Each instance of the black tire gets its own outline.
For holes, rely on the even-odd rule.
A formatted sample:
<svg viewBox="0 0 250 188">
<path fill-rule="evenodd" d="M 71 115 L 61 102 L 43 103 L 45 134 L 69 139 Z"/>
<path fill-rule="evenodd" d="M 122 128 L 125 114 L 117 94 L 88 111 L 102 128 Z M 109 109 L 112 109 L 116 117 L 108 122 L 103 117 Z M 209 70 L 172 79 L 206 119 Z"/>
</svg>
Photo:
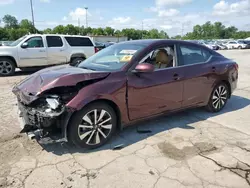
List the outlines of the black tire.
<svg viewBox="0 0 250 188">
<path fill-rule="evenodd" d="M 239 46 L 238 49 L 242 49 L 242 46 Z"/>
<path fill-rule="evenodd" d="M 0 58 L 0 76 L 10 76 L 14 75 L 16 66 L 14 62 L 11 59 L 7 58 Z"/>
<path fill-rule="evenodd" d="M 75 57 L 77 58 L 73 58 L 70 63 L 71 66 L 76 66 L 81 63 L 81 62 L 85 60 L 85 58 L 83 57 Z"/>
<path fill-rule="evenodd" d="M 115 112 L 112 107 L 111 107 L 107 104 L 102 102 L 98 102 L 96 103 L 90 104 L 74 114 L 69 124 L 68 134 L 69 136 L 69 141 L 71 142 L 75 145 L 82 148 L 93 149 L 97 148 L 105 144 L 112 136 L 115 133 L 117 125 L 117 117 Z M 92 123 L 93 121 L 93 117 L 95 114 L 94 110 L 97 110 L 97 116 L 96 121 L 101 123 L 104 122 L 109 119 L 110 116 L 111 120 L 106 122 L 102 126 L 97 124 L 98 123 L 93 123 L 97 125 L 92 125 L 83 119 L 87 116 L 88 116 Z M 97 121 L 100 117 L 102 113 L 101 114 L 102 110 L 106 112 L 100 120 L 105 120 L 101 122 Z M 101 127 L 103 126 L 107 126 L 106 127 L 106 128 Z M 105 134 L 106 138 L 102 135 Z M 111 128 L 107 127 L 111 125 Z M 87 127 L 82 127 L 82 126 L 86 126 Z M 99 137 L 99 140 L 96 138 Z M 99 136 L 96 135 L 98 134 Z M 97 142 L 100 141 L 99 143 Z"/>
<path fill-rule="evenodd" d="M 217 84 L 214 88 L 212 92 L 208 103 L 206 107 L 206 109 L 210 112 L 218 112 L 222 110 L 225 106 L 229 97 L 230 92 L 228 86 L 224 82 L 220 82 L 222 83 Z"/>
</svg>

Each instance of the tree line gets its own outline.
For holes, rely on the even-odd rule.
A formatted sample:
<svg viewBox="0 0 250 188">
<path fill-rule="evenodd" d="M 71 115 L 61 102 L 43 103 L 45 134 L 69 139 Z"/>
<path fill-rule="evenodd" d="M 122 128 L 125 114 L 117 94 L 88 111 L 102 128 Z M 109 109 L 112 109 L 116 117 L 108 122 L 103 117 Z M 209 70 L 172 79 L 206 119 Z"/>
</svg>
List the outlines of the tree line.
<svg viewBox="0 0 250 188">
<path fill-rule="evenodd" d="M 239 31 L 235 26 L 231 26 L 227 27 L 220 22 L 211 23 L 210 21 L 209 21 L 202 25 L 195 25 L 192 32 L 188 32 L 183 38 L 184 39 L 192 40 L 203 39 L 243 39 L 250 37 L 250 31 Z M 180 38 L 180 36 L 176 36 L 176 38 Z"/>
<path fill-rule="evenodd" d="M 4 23 L 4 27 L 0 27 L 0 40 L 15 40 L 25 35 L 30 33 L 49 34 L 53 34 L 86 35 L 99 35 L 114 36 L 118 37 L 125 36 L 130 40 L 153 38 L 158 39 L 167 39 L 169 38 L 168 34 L 164 31 L 160 31 L 156 29 L 146 30 L 142 30 L 130 28 L 119 30 L 110 27 L 102 28 L 94 28 L 81 26 L 81 27 L 70 24 L 66 25 L 59 25 L 53 28 L 54 29 L 48 28 L 43 30 L 39 30 L 33 26 L 32 22 L 26 19 L 24 19 L 19 22 L 14 16 L 10 15 L 6 15 L 0 20 Z M 210 23 L 212 22 L 207 22 L 202 25 L 197 25 L 193 27 L 193 31 L 188 33 L 183 36 L 179 35 L 170 38 L 177 39 L 185 39 L 189 40 L 206 39 L 227 39 L 231 38 L 238 39 L 242 39 L 250 37 L 250 31 L 240 31 L 234 26 L 227 27 L 220 22 Z"/>
<path fill-rule="evenodd" d="M 97 28 L 93 28 L 89 27 L 85 28 L 84 26 L 78 27 L 80 26 L 75 26 L 71 24 L 65 25 L 67 26 L 61 25 L 59 25 L 53 28 L 54 29 L 48 28 L 43 30 L 39 30 L 34 27 L 31 21 L 24 19 L 19 22 L 18 21 L 14 16 L 10 15 L 5 15 L 2 19 L 3 24 L 4 22 L 4 27 L 0 27 L 0 40 L 15 40 L 26 34 L 32 33 L 49 34 L 60 34 L 79 35 L 77 34 L 84 35 L 97 35 L 116 36 L 118 37 L 125 36 L 132 40 L 144 38 L 169 38 L 169 37 L 166 32 L 157 30 L 158 29 L 152 29 L 148 31 L 146 30 L 141 30 L 130 28 L 119 30 L 110 27 L 102 28 L 101 27 Z"/>
</svg>

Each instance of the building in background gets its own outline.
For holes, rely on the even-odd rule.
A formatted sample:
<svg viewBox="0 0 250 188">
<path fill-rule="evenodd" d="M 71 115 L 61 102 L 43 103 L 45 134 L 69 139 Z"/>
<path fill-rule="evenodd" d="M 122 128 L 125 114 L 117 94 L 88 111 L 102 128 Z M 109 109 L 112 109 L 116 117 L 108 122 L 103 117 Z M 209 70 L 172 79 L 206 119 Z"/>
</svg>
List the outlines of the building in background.
<svg viewBox="0 0 250 188">
<path fill-rule="evenodd" d="M 93 41 L 96 42 L 105 43 L 110 42 L 119 43 L 117 42 L 127 41 L 128 39 L 128 37 L 124 36 L 117 37 L 115 36 L 94 36 L 92 35 L 90 36 Z"/>
</svg>

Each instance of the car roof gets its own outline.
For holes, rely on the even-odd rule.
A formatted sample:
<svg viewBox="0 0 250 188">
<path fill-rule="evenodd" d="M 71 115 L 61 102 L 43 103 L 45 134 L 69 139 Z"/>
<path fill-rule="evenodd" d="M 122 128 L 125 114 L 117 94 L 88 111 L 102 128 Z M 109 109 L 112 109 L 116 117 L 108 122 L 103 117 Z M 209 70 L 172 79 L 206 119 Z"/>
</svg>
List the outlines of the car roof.
<svg viewBox="0 0 250 188">
<path fill-rule="evenodd" d="M 89 36 L 75 35 L 71 35 L 57 34 L 31 34 L 26 36 L 54 36 L 69 37 L 77 37 L 90 38 Z"/>
<path fill-rule="evenodd" d="M 137 44 L 137 45 L 139 44 L 147 46 L 152 45 L 156 45 L 167 42 L 172 43 L 179 43 L 184 44 L 195 45 L 200 47 L 204 47 L 203 45 L 196 43 L 188 41 L 181 40 L 167 39 L 143 39 L 139 40 L 135 40 L 120 42 L 117 44 Z"/>
</svg>

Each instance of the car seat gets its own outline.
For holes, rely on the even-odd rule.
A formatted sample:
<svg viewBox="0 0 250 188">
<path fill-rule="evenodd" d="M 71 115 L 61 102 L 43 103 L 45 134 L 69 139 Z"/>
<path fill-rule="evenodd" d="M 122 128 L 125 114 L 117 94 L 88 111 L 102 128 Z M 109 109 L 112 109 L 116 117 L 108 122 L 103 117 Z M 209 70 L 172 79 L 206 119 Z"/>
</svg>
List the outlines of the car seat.
<svg viewBox="0 0 250 188">
<path fill-rule="evenodd" d="M 168 67 L 169 61 L 169 56 L 166 50 L 164 49 L 159 49 L 159 50 L 156 55 L 155 58 L 156 62 L 155 60 L 155 68 L 158 69 L 162 68 L 162 66 Z"/>
</svg>

